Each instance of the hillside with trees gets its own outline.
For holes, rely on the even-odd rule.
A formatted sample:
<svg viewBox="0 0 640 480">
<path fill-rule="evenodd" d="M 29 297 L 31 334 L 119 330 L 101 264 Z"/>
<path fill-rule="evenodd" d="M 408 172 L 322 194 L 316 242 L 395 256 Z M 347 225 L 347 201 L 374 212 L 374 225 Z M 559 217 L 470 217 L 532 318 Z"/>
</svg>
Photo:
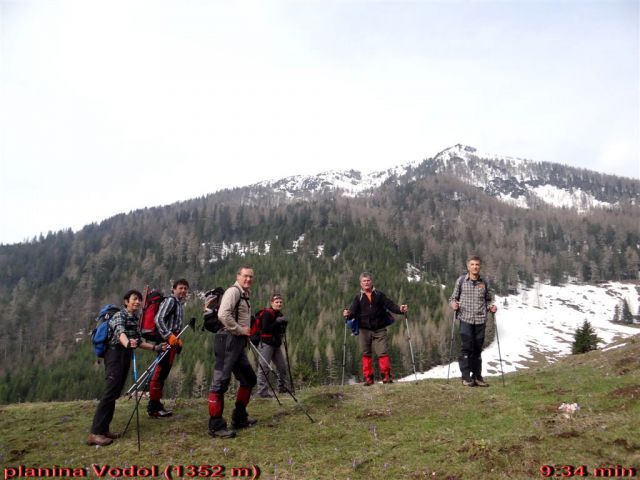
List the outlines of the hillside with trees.
<svg viewBox="0 0 640 480">
<path fill-rule="evenodd" d="M 525 210 L 504 202 L 481 189 L 450 175 L 432 173 L 427 162 L 399 177 L 393 177 L 366 194 L 350 198 L 329 191 L 294 199 L 260 186 L 229 190 L 163 207 L 149 208 L 115 216 L 76 232 L 59 231 L 22 244 L 0 246 L 0 402 L 94 398 L 100 390 L 94 377 L 102 373 L 91 354 L 88 337 L 96 313 L 104 303 L 118 303 L 124 290 L 150 285 L 169 293 L 172 280 L 186 276 L 192 287 L 186 314 L 200 318 L 202 305 L 201 293 L 210 288 L 231 285 L 236 269 L 245 262 L 254 266 L 256 275 L 252 304 L 256 311 L 274 290 L 284 293 L 294 377 L 302 384 L 325 384 L 338 381 L 342 364 L 343 334 L 341 311 L 358 289 L 358 274 L 364 270 L 372 272 L 377 286 L 395 300 L 409 304 L 418 366 L 421 370 L 447 360 L 450 331 L 446 301 L 469 253 L 478 253 L 484 258 L 485 270 L 497 292 L 506 293 L 538 278 L 558 285 L 569 280 L 592 282 L 637 278 L 640 248 L 639 206 L 631 200 L 640 195 L 640 182 L 614 177 L 581 175 L 585 183 L 596 177 L 611 198 L 617 181 L 623 187 L 625 208 L 595 209 L 579 214 L 573 209 L 543 205 Z M 193 395 L 207 387 L 212 366 L 212 335 L 198 330 L 189 334 L 171 387 L 175 394 Z M 412 370 L 403 324 L 398 320 L 392 330 L 392 367 L 399 376 Z M 347 374 L 357 376 L 358 365 L 353 341 L 347 343 Z M 563 179 L 581 172 L 567 167 Z M 420 272 L 410 280 L 408 272 Z"/>
</svg>

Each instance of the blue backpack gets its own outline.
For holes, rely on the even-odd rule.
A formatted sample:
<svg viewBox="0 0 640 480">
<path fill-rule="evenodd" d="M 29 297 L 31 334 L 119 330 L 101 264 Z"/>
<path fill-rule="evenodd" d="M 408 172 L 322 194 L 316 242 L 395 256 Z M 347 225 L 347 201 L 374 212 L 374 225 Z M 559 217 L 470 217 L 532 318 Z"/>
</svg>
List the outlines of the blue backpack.
<svg viewBox="0 0 640 480">
<path fill-rule="evenodd" d="M 111 334 L 109 326 L 109 321 L 113 316 L 116 313 L 120 311 L 120 307 L 112 304 L 107 304 L 101 308 L 96 319 L 97 326 L 93 330 L 91 334 L 91 340 L 93 349 L 96 356 L 100 358 L 104 357 Z"/>
</svg>

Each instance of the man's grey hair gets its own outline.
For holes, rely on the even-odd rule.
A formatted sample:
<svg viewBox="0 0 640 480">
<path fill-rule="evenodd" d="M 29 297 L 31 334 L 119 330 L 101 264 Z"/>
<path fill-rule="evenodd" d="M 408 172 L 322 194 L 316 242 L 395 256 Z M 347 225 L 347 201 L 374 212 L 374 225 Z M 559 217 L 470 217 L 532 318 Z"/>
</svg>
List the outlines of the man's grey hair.
<svg viewBox="0 0 640 480">
<path fill-rule="evenodd" d="M 372 275 L 368 272 L 362 272 L 359 277 L 359 280 L 363 280 L 361 279 L 366 278 L 372 279 Z"/>
</svg>

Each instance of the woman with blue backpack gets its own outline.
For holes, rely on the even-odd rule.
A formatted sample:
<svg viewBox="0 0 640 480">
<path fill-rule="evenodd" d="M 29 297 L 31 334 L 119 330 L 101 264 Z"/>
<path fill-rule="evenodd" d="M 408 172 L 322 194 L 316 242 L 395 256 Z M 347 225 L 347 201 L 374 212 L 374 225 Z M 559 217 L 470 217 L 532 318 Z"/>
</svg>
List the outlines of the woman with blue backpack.
<svg viewBox="0 0 640 480">
<path fill-rule="evenodd" d="M 138 312 L 141 306 L 142 294 L 136 290 L 129 290 L 123 295 L 124 307 L 108 320 L 108 326 L 109 334 L 104 359 L 106 378 L 106 387 L 103 395 L 96 409 L 87 443 L 89 445 L 105 446 L 111 444 L 114 439 L 120 438 L 121 434 L 111 432 L 109 428 L 114 414 L 116 400 L 120 396 L 128 374 L 133 350 L 139 348 L 156 351 L 166 350 L 166 344 L 155 345 L 147 342 L 142 338 L 139 326 Z"/>
</svg>

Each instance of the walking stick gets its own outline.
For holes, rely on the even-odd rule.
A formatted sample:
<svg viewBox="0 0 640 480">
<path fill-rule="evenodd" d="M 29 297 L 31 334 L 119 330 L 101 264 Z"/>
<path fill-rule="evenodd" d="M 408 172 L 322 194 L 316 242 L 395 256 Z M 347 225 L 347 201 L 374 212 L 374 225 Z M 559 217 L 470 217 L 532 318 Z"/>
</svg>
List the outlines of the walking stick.
<svg viewBox="0 0 640 480">
<path fill-rule="evenodd" d="M 146 383 L 146 379 L 152 374 L 154 369 L 159 363 L 169 352 L 171 345 L 168 348 L 158 355 L 136 382 L 132 385 L 126 393 L 130 398 L 134 391 L 139 391 L 141 383 Z M 192 318 L 188 324 L 178 333 L 177 338 L 180 338 L 188 328 L 195 328 L 195 318 Z"/>
<path fill-rule="evenodd" d="M 265 370 L 259 358 L 256 355 L 256 360 L 260 369 L 261 370 L 270 389 L 279 405 L 282 406 L 282 404 L 276 392 L 269 379 L 268 374 Z M 267 361 L 262 356 L 261 356 L 263 360 Z M 251 341 L 249 338 L 248 342 L 251 343 Z"/>
<path fill-rule="evenodd" d="M 404 317 L 405 315 L 405 321 L 406 325 L 407 335 L 409 343 L 412 362 L 414 374 L 417 382 L 418 379 L 417 374 L 413 349 L 411 341 L 411 337 L 410 333 L 408 320 L 406 312 L 405 311 Z"/>
<path fill-rule="evenodd" d="M 457 314 L 457 310 L 453 310 L 452 327 L 450 345 L 449 360 L 448 364 L 447 377 L 447 383 L 449 383 L 450 374 L 450 370 L 452 359 L 452 353 L 454 336 L 455 328 L 455 322 Z"/>
<path fill-rule="evenodd" d="M 132 371 L 133 377 L 134 384 L 137 381 L 138 375 L 137 369 L 136 354 L 135 350 L 133 350 L 132 353 L 133 373 Z"/>
<path fill-rule="evenodd" d="M 153 371 L 158 364 L 170 350 L 173 347 L 167 346 L 169 347 L 156 357 L 156 358 L 135 383 L 129 389 L 126 394 L 130 399 L 134 392 L 136 393 L 136 403 L 133 411 L 123 431 L 122 436 L 124 437 L 132 420 L 134 413 L 139 419 L 139 404 L 141 400 L 141 396 L 139 392 L 145 389 L 151 379 Z M 178 333 L 177 338 L 180 338 L 189 327 L 195 330 L 195 324 L 196 320 L 193 316 L 189 323 Z M 140 451 L 139 429 L 138 431 L 138 450 Z"/>
<path fill-rule="evenodd" d="M 288 345 L 286 333 L 286 328 L 283 333 L 283 337 L 285 350 L 285 354 L 287 363 L 289 377 L 291 389 L 295 394 L 295 388 L 293 382 L 290 363 L 288 351 Z"/>
<path fill-rule="evenodd" d="M 136 406 L 135 412 L 136 410 L 136 430 L 137 434 L 138 452 L 141 448 L 140 439 L 140 435 L 139 414 L 139 410 Z M 133 377 L 134 383 L 136 382 L 138 377 L 137 366 L 136 354 L 135 350 L 132 351 L 133 369 Z"/>
<path fill-rule="evenodd" d="M 496 317 L 496 313 L 494 312 L 493 314 L 494 320 L 496 337 L 498 348 L 500 365 L 502 378 L 503 388 L 505 385 L 503 367 L 500 348 L 500 344 L 499 337 L 497 321 Z"/>
<path fill-rule="evenodd" d="M 341 386 L 344 386 L 345 369 L 346 361 L 346 345 L 347 331 L 347 327 L 346 318 L 345 320 L 344 329 L 343 344 L 343 348 L 342 369 L 342 377 Z"/>
<path fill-rule="evenodd" d="M 124 437 L 127 432 L 132 419 L 134 414 L 136 415 L 137 422 L 137 431 L 138 451 L 142 450 L 141 449 L 140 439 L 139 422 L 139 404 L 141 400 L 142 396 L 136 393 L 136 398 L 135 402 L 134 410 L 129 418 L 124 430 L 123 429 L 122 437 Z M 145 389 L 150 377 L 148 377 L 147 381 L 140 385 Z"/>
<path fill-rule="evenodd" d="M 266 362 L 266 361 L 260 352 L 257 348 L 253 343 L 249 341 L 248 343 L 250 347 L 254 352 L 257 357 L 262 360 L 269 370 L 276 375 L 280 383 L 284 383 L 282 382 L 280 381 L 280 377 L 277 371 L 273 369 L 270 364 Z M 288 387 L 284 384 L 285 388 L 287 392 L 299 406 L 312 423 L 314 423 L 313 419 L 305 409 L 304 409 L 295 396 Z"/>
</svg>

